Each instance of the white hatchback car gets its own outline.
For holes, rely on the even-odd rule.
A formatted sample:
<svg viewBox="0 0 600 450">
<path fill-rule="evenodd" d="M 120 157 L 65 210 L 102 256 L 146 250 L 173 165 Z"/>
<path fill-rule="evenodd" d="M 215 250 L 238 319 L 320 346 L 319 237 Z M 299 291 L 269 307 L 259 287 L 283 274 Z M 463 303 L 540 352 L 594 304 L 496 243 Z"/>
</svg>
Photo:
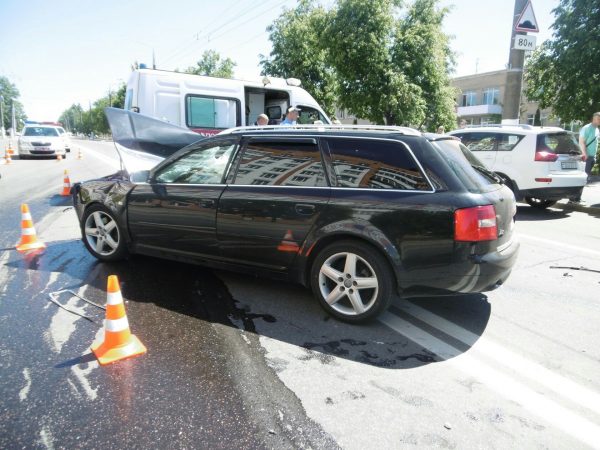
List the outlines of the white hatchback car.
<svg viewBox="0 0 600 450">
<path fill-rule="evenodd" d="M 523 199 L 533 207 L 546 208 L 563 198 L 578 199 L 587 180 L 581 149 L 571 134 L 561 128 L 553 127 L 535 127 L 528 125 L 492 125 L 456 130 L 448 133 L 461 139 L 462 143 L 470 150 L 491 170 L 497 173 L 513 191 L 517 200 Z"/>
<path fill-rule="evenodd" d="M 61 155 L 63 158 L 66 157 L 66 148 L 65 141 L 59 132 L 56 126 L 42 125 L 27 125 L 23 130 L 21 136 L 18 141 L 18 151 L 20 159 L 24 159 L 36 156 L 52 156 Z"/>
</svg>

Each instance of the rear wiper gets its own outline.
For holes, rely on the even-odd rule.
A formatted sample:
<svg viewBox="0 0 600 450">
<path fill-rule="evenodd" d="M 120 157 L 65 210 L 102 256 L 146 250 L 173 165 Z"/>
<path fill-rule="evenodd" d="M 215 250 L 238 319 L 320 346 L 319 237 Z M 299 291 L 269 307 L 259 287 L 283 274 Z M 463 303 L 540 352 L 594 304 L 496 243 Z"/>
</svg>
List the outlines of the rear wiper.
<svg viewBox="0 0 600 450">
<path fill-rule="evenodd" d="M 481 173 L 490 177 L 500 184 L 504 184 L 504 180 L 492 171 L 484 167 L 475 165 L 472 165 L 472 167 Z"/>
</svg>

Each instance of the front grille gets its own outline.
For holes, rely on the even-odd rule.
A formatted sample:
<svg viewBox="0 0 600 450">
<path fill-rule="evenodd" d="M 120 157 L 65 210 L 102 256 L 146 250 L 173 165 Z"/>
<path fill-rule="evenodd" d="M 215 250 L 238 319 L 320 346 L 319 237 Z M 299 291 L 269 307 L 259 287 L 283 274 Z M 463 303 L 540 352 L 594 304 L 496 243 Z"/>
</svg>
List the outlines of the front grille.
<svg viewBox="0 0 600 450">
<path fill-rule="evenodd" d="M 53 150 L 44 151 L 36 150 L 31 150 L 30 153 L 34 155 L 50 155 L 55 153 L 55 151 Z"/>
</svg>

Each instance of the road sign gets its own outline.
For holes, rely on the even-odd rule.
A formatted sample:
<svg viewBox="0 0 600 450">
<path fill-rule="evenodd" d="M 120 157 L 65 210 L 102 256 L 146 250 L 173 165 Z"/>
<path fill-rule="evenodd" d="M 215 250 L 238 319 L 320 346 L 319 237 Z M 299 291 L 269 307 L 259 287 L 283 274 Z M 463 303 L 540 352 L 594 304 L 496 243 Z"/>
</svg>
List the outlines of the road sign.
<svg viewBox="0 0 600 450">
<path fill-rule="evenodd" d="M 515 31 L 526 32 L 539 32 L 539 29 L 535 15 L 532 7 L 531 0 L 529 0 L 520 15 L 516 23 Z"/>
<path fill-rule="evenodd" d="M 533 51 L 536 47 L 536 37 L 532 35 L 515 35 L 513 49 L 522 50 L 528 50 Z"/>
</svg>

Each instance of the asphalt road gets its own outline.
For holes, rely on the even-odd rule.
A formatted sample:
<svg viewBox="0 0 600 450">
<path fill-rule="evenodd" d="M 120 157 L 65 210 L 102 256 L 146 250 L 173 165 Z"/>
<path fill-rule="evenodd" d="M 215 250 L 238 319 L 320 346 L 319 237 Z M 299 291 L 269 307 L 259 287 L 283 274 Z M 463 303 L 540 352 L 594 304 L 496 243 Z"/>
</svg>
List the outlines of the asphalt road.
<svg viewBox="0 0 600 450">
<path fill-rule="evenodd" d="M 555 209 L 536 211 L 520 205 L 516 223 L 522 246 L 517 266 L 506 284 L 492 293 L 441 299 L 397 300 L 381 320 L 366 326 L 350 326 L 329 318 L 302 287 L 139 256 L 118 264 L 99 263 L 85 251 L 70 200 L 59 196 L 64 168 L 69 169 L 72 182 L 109 174 L 118 167 L 110 143 L 74 140 L 74 149 L 65 161 L 27 160 L 0 167 L 0 448 L 337 448 L 600 448 L 600 273 L 580 269 L 600 270 L 600 218 L 580 212 Z M 100 368 L 88 349 L 99 332 L 104 312 L 66 292 L 56 297 L 71 313 L 49 301 L 49 293 L 69 289 L 89 300 L 104 304 L 107 275 L 116 273 L 121 280 L 130 326 L 148 349 L 147 355 Z M 20 202 L 28 202 L 40 238 L 49 246 L 44 254 L 28 259 L 13 250 L 19 238 Z M 75 159 L 81 146 L 84 159 Z"/>
</svg>

